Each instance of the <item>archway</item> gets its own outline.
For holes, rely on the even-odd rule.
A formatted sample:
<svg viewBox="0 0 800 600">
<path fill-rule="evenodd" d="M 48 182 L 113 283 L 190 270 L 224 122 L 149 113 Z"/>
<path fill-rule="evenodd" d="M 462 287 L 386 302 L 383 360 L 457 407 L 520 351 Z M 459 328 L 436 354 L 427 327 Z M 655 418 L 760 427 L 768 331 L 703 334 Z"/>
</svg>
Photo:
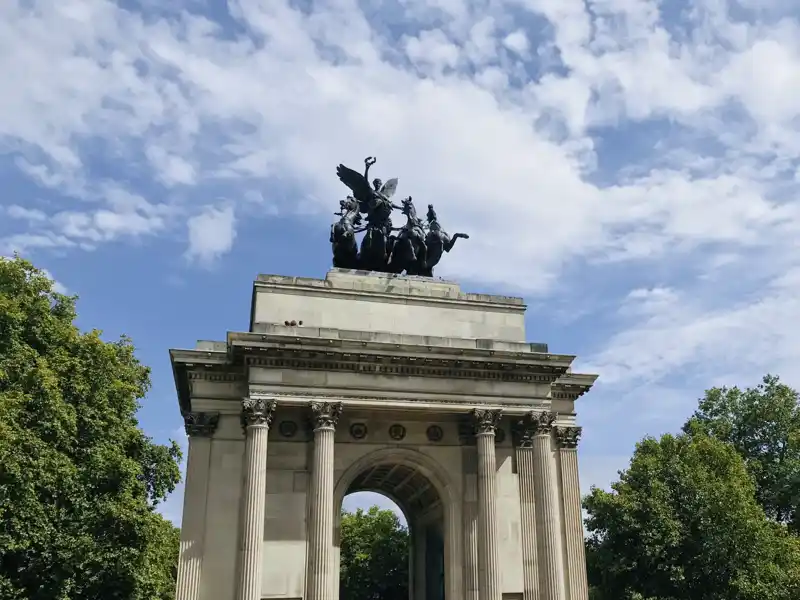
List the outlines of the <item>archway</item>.
<svg viewBox="0 0 800 600">
<path fill-rule="evenodd" d="M 355 492 L 373 492 L 387 497 L 401 509 L 407 520 L 410 537 L 409 570 L 409 600 L 444 600 L 450 597 L 453 582 L 460 579 L 458 574 L 447 572 L 446 565 L 453 564 L 450 559 L 457 547 L 458 533 L 451 524 L 457 519 L 457 509 L 445 474 L 432 459 L 416 451 L 392 448 L 375 451 L 352 464 L 339 479 L 335 495 L 335 523 L 334 542 L 336 547 L 337 571 L 340 563 L 341 509 L 344 497 Z"/>
</svg>

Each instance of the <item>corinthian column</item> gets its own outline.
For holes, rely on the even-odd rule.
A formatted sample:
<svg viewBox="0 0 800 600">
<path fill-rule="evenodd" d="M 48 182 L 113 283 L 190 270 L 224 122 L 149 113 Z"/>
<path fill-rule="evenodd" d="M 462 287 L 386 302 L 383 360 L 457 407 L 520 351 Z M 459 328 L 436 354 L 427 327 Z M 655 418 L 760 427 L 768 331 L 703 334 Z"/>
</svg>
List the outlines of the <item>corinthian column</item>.
<svg viewBox="0 0 800 600">
<path fill-rule="evenodd" d="M 495 432 L 501 416 L 501 410 L 491 410 L 475 409 L 473 413 L 475 424 L 475 433 L 477 444 L 478 466 L 477 482 L 478 494 L 478 526 L 479 596 L 480 600 L 501 600 L 501 594 L 496 505 L 496 477 Z"/>
<path fill-rule="evenodd" d="M 334 588 L 335 584 L 333 558 L 333 522 L 334 510 L 333 503 L 334 481 L 334 433 L 342 408 L 342 403 L 325 403 L 313 402 L 311 406 L 314 431 L 314 448 L 312 474 L 312 488 L 308 558 L 308 569 L 307 600 L 329 600 L 334 598 Z"/>
<path fill-rule="evenodd" d="M 583 523 L 577 455 L 577 447 L 581 432 L 581 427 L 556 427 L 556 438 L 558 443 L 564 502 L 564 510 L 566 541 L 567 579 L 570 600 L 589 600 Z"/>
<path fill-rule="evenodd" d="M 186 433 L 189 437 L 189 443 L 186 469 L 183 515 L 180 534 L 180 551 L 176 587 L 176 600 L 199 600 L 204 549 L 205 523 L 211 444 L 211 438 L 217 427 L 219 420 L 219 413 L 192 412 L 183 414 Z"/>
<path fill-rule="evenodd" d="M 551 447 L 551 435 L 556 414 L 548 412 L 536 414 L 532 412 L 528 418 L 533 429 L 534 471 L 534 488 L 535 510 L 537 522 L 537 555 L 539 566 L 539 582 L 542 600 L 565 600 L 558 486 L 555 462 Z"/>
<path fill-rule="evenodd" d="M 534 438 L 536 427 L 531 418 L 526 418 L 521 421 L 516 430 L 516 445 L 517 469 L 520 493 L 521 515 L 521 544 L 523 568 L 523 600 L 539 600 L 539 579 L 537 553 L 536 519 L 535 500 L 535 481 Z"/>
<path fill-rule="evenodd" d="M 261 399 L 245 398 L 242 407 L 242 425 L 245 430 L 246 439 L 245 454 L 245 474 L 242 512 L 242 521 L 238 587 L 237 600 L 261 600 L 262 559 L 266 498 L 266 478 L 268 433 L 277 402 Z"/>
</svg>

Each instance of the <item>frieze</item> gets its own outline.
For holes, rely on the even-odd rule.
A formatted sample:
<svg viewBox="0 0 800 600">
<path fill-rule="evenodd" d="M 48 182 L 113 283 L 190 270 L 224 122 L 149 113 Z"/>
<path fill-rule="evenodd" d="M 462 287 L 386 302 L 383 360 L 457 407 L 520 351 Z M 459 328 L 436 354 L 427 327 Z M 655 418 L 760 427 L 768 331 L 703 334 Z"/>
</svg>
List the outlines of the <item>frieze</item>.
<svg viewBox="0 0 800 600">
<path fill-rule="evenodd" d="M 416 398 L 410 396 L 401 398 L 369 397 L 326 393 L 322 391 L 306 391 L 298 390 L 289 392 L 271 391 L 264 394 L 273 397 L 298 398 L 313 398 L 330 399 L 330 401 L 342 401 L 346 402 L 353 401 L 376 400 L 390 403 L 396 401 L 405 403 L 434 404 L 453 406 L 462 406 L 466 408 L 472 408 L 476 406 L 496 406 L 500 402 L 484 403 L 477 403 L 472 399 L 456 400 L 451 400 Z M 502 407 L 507 410 L 524 410 L 529 411 L 532 407 L 549 404 L 549 400 L 544 399 L 538 400 L 533 399 L 525 402 L 515 403 L 503 402 Z"/>
<path fill-rule="evenodd" d="M 219 421 L 220 413 L 216 412 L 187 412 L 183 414 L 186 434 L 191 437 L 209 437 L 213 435 L 217 428 Z"/>
<path fill-rule="evenodd" d="M 383 355 L 346 353 L 318 350 L 301 350 L 268 348 L 260 350 L 267 356 L 247 356 L 245 361 L 248 366 L 275 369 L 342 371 L 378 375 L 433 377 L 457 379 L 480 379 L 510 382 L 552 384 L 564 373 L 564 368 L 541 365 L 530 365 L 510 362 L 479 361 L 460 359 L 451 359 L 428 357 L 403 357 Z"/>
</svg>

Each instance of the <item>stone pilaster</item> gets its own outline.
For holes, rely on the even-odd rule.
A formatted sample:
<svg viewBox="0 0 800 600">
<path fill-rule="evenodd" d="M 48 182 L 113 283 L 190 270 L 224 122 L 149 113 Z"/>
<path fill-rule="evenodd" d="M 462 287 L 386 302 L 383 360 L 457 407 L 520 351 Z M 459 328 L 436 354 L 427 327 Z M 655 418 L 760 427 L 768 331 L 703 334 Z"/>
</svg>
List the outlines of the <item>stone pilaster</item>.
<svg viewBox="0 0 800 600">
<path fill-rule="evenodd" d="M 334 434 L 342 408 L 342 403 L 330 403 L 312 402 L 311 407 L 314 432 L 314 447 L 312 473 L 310 526 L 308 555 L 307 600 L 330 600 L 335 597 L 334 586 L 338 584 L 335 577 L 333 561 L 333 523 L 334 509 L 333 505 L 334 483 Z"/>
<path fill-rule="evenodd" d="M 242 508 L 242 521 L 237 600 L 260 600 L 261 596 L 265 510 L 266 506 L 266 479 L 268 434 L 277 402 L 262 399 L 244 398 L 242 406 L 242 424 L 246 435 L 244 462 L 245 475 Z"/>
<path fill-rule="evenodd" d="M 556 415 L 550 412 L 530 413 L 528 418 L 533 430 L 534 472 L 534 494 L 537 525 L 537 557 L 539 573 L 540 600 L 565 600 L 564 576 L 558 486 L 555 461 L 552 450 L 552 430 Z"/>
<path fill-rule="evenodd" d="M 219 413 L 188 412 L 183 414 L 186 433 L 189 437 L 185 482 L 183 518 L 181 526 L 180 551 L 176 587 L 176 600 L 199 600 L 204 550 L 205 532 L 206 503 L 208 491 L 211 440 L 219 421 Z"/>
<path fill-rule="evenodd" d="M 497 523 L 495 433 L 501 414 L 501 410 L 490 410 L 476 409 L 473 413 L 475 425 L 475 433 L 477 444 L 478 468 L 477 480 L 478 496 L 478 524 L 479 594 L 480 600 L 501 600 L 500 569 Z"/>
<path fill-rule="evenodd" d="M 521 545 L 523 569 L 523 600 L 540 600 L 537 549 L 535 491 L 535 477 L 534 438 L 537 429 L 536 422 L 529 417 L 521 421 L 515 431 L 515 440 L 521 511 Z"/>
<path fill-rule="evenodd" d="M 577 447 L 581 432 L 581 427 L 557 427 L 555 433 L 559 448 L 559 456 L 561 464 L 561 483 L 563 488 L 566 547 L 566 558 L 567 582 L 570 600 L 588 600 L 589 595 L 588 588 L 583 521 L 577 455 Z"/>
</svg>

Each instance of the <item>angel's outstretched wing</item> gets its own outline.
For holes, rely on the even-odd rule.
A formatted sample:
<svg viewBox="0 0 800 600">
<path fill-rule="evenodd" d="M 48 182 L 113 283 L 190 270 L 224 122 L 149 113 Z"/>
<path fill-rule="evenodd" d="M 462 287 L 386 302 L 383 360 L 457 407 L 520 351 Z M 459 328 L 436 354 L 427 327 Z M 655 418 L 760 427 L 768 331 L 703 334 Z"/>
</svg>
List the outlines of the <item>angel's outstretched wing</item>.
<svg viewBox="0 0 800 600">
<path fill-rule="evenodd" d="M 398 182 L 398 178 L 392 178 L 385 182 L 382 187 L 380 191 L 387 199 L 393 196 L 397 188 Z"/>
<path fill-rule="evenodd" d="M 369 183 L 362 174 L 349 168 L 342 164 L 339 164 L 336 170 L 337 174 L 341 182 L 351 189 L 355 198 L 361 203 L 368 202 L 371 196 L 371 189 Z"/>
</svg>

